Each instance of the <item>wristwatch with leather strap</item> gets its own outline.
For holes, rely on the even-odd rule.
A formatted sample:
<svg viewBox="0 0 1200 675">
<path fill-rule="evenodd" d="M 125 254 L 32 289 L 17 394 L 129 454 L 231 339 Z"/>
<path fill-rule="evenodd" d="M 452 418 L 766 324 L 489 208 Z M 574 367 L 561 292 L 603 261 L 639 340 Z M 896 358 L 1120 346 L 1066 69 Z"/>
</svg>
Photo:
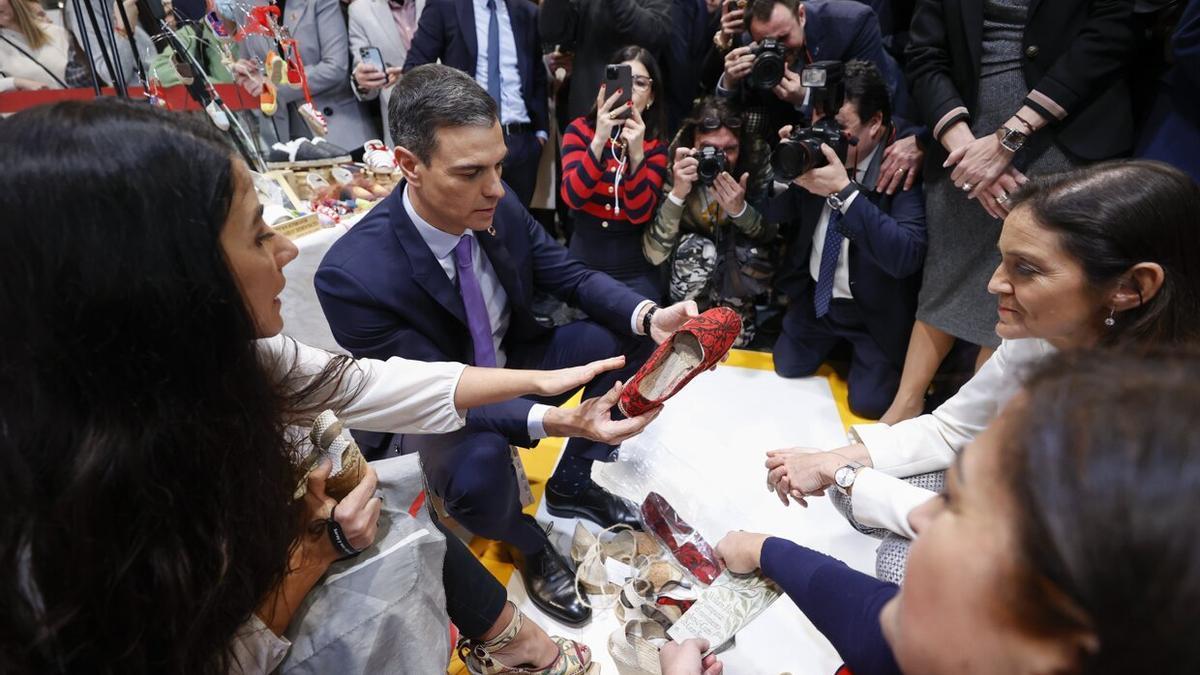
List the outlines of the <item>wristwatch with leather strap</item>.
<svg viewBox="0 0 1200 675">
<path fill-rule="evenodd" d="M 863 468 L 864 464 L 852 461 L 850 463 L 839 468 L 834 475 L 834 481 L 837 488 L 843 495 L 849 496 L 849 491 L 853 485 L 857 476 L 859 469 Z"/>
<path fill-rule="evenodd" d="M 861 189 L 861 186 L 853 181 L 850 181 L 846 187 L 836 193 L 831 193 L 827 198 L 827 203 L 831 209 L 841 210 L 845 204 L 853 194 Z"/>
<path fill-rule="evenodd" d="M 995 133 L 1002 147 L 1009 152 L 1014 153 L 1021 149 L 1028 139 L 1028 134 L 1017 130 L 1007 126 L 1001 126 Z"/>
</svg>

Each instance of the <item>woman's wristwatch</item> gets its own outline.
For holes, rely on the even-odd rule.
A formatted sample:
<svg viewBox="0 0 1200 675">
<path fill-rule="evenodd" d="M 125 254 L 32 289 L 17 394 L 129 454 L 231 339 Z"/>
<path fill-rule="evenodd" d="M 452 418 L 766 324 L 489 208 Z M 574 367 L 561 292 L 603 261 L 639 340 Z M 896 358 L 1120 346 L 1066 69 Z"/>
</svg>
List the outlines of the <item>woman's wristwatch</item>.
<svg viewBox="0 0 1200 675">
<path fill-rule="evenodd" d="M 849 491 L 852 487 L 856 479 L 858 471 L 865 466 L 861 463 L 852 461 L 850 463 L 839 468 L 834 475 L 834 481 L 837 488 L 843 495 L 849 496 Z"/>
<path fill-rule="evenodd" d="M 995 133 L 1002 147 L 1009 152 L 1014 153 L 1021 149 L 1028 139 L 1028 134 L 1007 126 L 1001 126 Z"/>
</svg>

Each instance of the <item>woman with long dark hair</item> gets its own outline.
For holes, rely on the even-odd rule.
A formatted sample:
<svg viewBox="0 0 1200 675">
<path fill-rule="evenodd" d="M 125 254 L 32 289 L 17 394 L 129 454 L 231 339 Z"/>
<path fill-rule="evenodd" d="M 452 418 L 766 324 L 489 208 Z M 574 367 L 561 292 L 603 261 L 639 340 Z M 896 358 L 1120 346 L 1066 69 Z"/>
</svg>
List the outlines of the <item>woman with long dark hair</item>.
<svg viewBox="0 0 1200 675">
<path fill-rule="evenodd" d="M 574 225 L 569 251 L 592 269 L 601 270 L 658 303 L 663 297 L 662 274 L 642 256 L 642 231 L 654 216 L 659 203 L 667 165 L 665 96 L 663 80 L 655 57 L 645 48 L 630 46 L 616 51 L 609 63 L 627 65 L 632 69 L 632 93 L 626 110 L 614 109 L 621 92 L 608 92 L 602 84 L 592 112 L 573 121 L 564 133 L 562 145 L 562 198 L 570 210 Z"/>
<path fill-rule="evenodd" d="M 307 498 L 297 501 L 296 452 L 285 431 L 332 407 L 348 426 L 369 430 L 438 433 L 460 428 L 467 408 L 523 394 L 571 390 L 623 358 L 547 373 L 472 368 L 450 363 L 354 360 L 327 354 L 279 336 L 282 268 L 297 255 L 294 245 L 265 226 L 247 168 L 213 130 L 150 108 L 109 101 L 28 110 L 0 122 L 0 179 L 7 188 L 0 196 L 0 344 L 6 354 L 0 372 L 0 513 L 0 672 L 219 672 L 276 668 L 289 645 L 280 638 L 306 594 L 342 553 L 322 525 L 336 522 L 351 549 L 366 549 L 374 539 L 380 508 L 373 469 L 341 503 L 323 494 L 327 464 L 309 477 Z M 580 673 L 589 656 L 580 644 L 553 641 L 506 602 L 504 590 L 456 540 L 446 542 L 446 573 L 470 576 L 454 586 L 471 589 L 469 598 L 448 588 L 446 604 L 471 645 L 497 662 Z"/>
</svg>

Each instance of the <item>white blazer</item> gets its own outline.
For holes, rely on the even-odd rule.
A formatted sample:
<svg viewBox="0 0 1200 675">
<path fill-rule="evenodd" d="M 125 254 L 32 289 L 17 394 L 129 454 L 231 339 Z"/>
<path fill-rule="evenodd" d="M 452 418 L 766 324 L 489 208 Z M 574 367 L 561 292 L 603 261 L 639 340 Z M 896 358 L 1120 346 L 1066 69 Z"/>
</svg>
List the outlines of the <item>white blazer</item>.
<svg viewBox="0 0 1200 675">
<path fill-rule="evenodd" d="M 908 522 L 908 512 L 935 495 L 931 492 L 911 485 L 900 478 L 949 468 L 957 454 L 986 427 L 1019 389 L 1025 369 L 1056 352 L 1055 348 L 1043 339 L 1004 340 L 995 353 L 960 391 L 931 413 L 893 425 L 879 424 L 854 425 L 850 433 L 868 448 L 874 470 L 861 470 L 851 493 L 853 512 L 857 521 L 864 525 L 882 527 L 911 538 L 914 534 Z"/>
<path fill-rule="evenodd" d="M 407 50 L 404 46 L 387 0 L 356 0 L 349 5 L 348 18 L 349 42 L 351 55 L 351 77 L 353 81 L 353 72 L 361 60 L 359 52 L 360 47 L 373 46 L 380 50 L 386 65 L 402 67 L 407 59 Z M 360 92 L 355 85 L 353 89 L 360 101 L 378 100 L 381 107 L 384 141 L 389 147 L 393 145 L 390 132 L 388 105 L 392 88 Z M 426 0 L 416 0 L 416 11 L 418 23 L 425 7 Z"/>
</svg>

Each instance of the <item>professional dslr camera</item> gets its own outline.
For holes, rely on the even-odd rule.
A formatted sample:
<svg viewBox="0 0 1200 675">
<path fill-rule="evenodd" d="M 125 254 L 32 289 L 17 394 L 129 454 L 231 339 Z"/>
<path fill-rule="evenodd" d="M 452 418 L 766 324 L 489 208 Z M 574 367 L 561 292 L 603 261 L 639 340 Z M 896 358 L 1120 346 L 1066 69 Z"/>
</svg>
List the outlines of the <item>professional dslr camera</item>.
<svg viewBox="0 0 1200 675">
<path fill-rule="evenodd" d="M 794 128 L 788 138 L 780 143 L 773 155 L 772 162 L 776 181 L 789 183 L 799 176 L 813 169 L 826 166 L 828 161 L 820 149 L 822 144 L 828 144 L 844 162 L 849 144 L 856 144 L 856 140 L 848 139 L 835 117 L 844 102 L 844 64 L 837 61 L 819 61 L 805 67 L 801 76 L 803 85 L 809 89 L 809 100 L 815 109 L 819 108 L 824 116 L 810 126 Z"/>
<path fill-rule="evenodd" d="M 717 176 L 727 169 L 727 157 L 724 151 L 707 145 L 697 152 L 698 162 L 697 171 L 702 183 L 706 186 L 712 186 Z"/>
<path fill-rule="evenodd" d="M 758 90 L 771 90 L 781 82 L 786 68 L 784 45 L 774 38 L 766 38 L 750 49 L 755 56 L 748 78 L 748 82 L 751 87 Z"/>
</svg>

